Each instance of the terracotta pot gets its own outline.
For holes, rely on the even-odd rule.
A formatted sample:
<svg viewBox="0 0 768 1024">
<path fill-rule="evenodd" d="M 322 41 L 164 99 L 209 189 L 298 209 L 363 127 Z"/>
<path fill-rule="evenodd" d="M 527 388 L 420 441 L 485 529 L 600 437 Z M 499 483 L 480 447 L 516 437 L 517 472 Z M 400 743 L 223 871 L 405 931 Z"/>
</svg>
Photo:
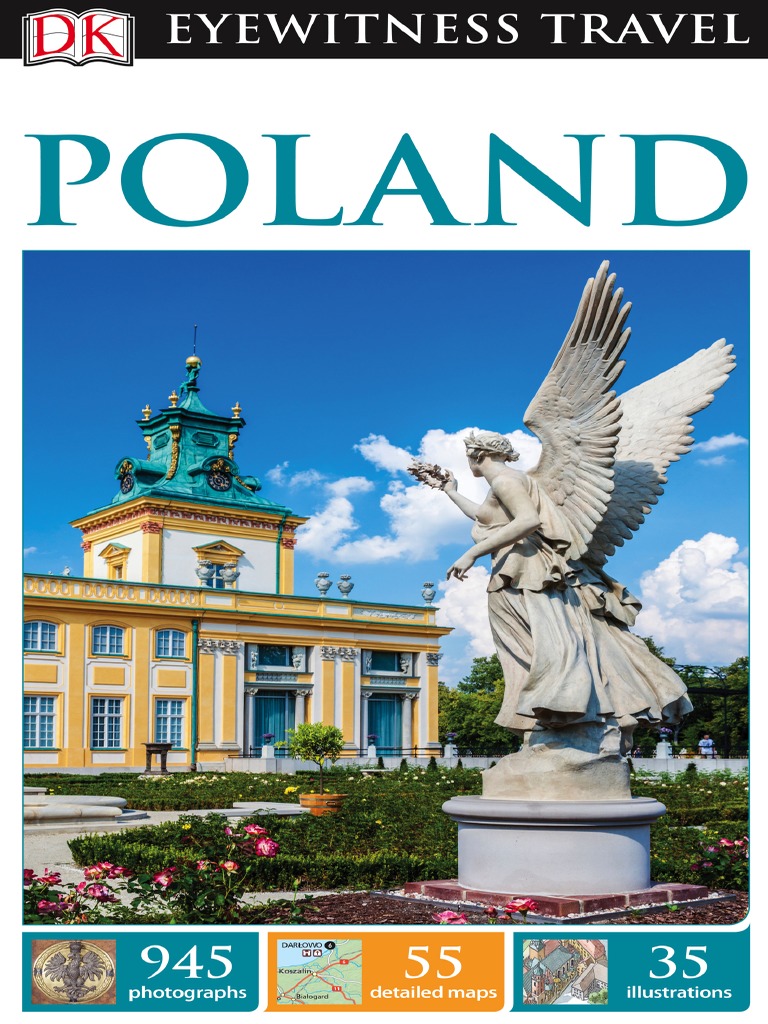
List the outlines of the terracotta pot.
<svg viewBox="0 0 768 1024">
<path fill-rule="evenodd" d="M 310 794 L 300 794 L 299 801 L 301 806 L 310 808 L 311 814 L 317 816 L 338 812 L 346 798 L 347 794 L 315 793 Z"/>
</svg>

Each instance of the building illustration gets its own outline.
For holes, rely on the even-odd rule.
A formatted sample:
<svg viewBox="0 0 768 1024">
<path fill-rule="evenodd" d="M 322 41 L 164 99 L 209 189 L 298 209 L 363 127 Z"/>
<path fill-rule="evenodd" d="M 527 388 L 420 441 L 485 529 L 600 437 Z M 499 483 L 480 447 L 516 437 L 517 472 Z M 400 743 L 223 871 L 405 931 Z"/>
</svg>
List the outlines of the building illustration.
<svg viewBox="0 0 768 1024">
<path fill-rule="evenodd" d="M 246 423 L 238 403 L 227 416 L 209 411 L 199 397 L 200 358 L 193 356 L 186 361 L 186 378 L 158 414 L 146 406 L 138 423 L 146 449 L 141 456 L 121 455 L 115 467 L 116 494 L 71 524 L 82 533 L 83 574 L 24 575 L 24 749 L 27 768 L 87 770 L 144 768 L 147 743 L 170 743 L 167 761 L 170 768 L 225 768 L 228 758 L 259 757 L 263 748 L 288 739 L 288 730 L 305 721 L 337 725 L 344 734 L 347 757 L 363 754 L 373 733 L 380 753 L 400 756 L 437 754 L 437 682 L 440 637 L 449 631 L 436 625 L 432 604 L 401 605 L 354 602 L 342 576 L 340 598 L 331 596 L 328 574 L 318 575 L 316 595 L 294 595 L 293 574 L 297 530 L 307 519 L 262 494 L 259 480 L 239 469 L 236 445 Z"/>
<path fill-rule="evenodd" d="M 608 972 L 606 943 L 600 940 L 584 939 L 537 939 L 523 941 L 523 1000 L 525 1004 L 546 1005 L 550 1004 L 589 1003 L 591 997 L 607 991 Z"/>
</svg>

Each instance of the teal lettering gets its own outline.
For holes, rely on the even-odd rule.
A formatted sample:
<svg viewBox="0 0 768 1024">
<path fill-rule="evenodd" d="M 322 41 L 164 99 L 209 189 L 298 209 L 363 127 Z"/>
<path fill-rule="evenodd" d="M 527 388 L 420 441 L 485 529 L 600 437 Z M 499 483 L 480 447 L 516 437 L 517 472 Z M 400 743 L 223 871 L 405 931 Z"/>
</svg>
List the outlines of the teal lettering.
<svg viewBox="0 0 768 1024">
<path fill-rule="evenodd" d="M 109 165 L 110 152 L 106 144 L 97 138 L 85 135 L 29 135 L 25 137 L 38 139 L 40 146 L 40 208 L 39 217 L 36 222 L 28 222 L 33 226 L 73 226 L 77 222 L 66 222 L 61 219 L 61 197 L 60 193 L 61 155 L 60 148 L 62 142 L 74 142 L 83 146 L 89 153 L 91 162 L 89 169 L 83 177 L 77 180 L 67 182 L 68 185 L 78 185 L 92 182 L 102 175 Z"/>
<path fill-rule="evenodd" d="M 179 133 L 159 136 L 149 140 L 138 147 L 128 156 L 123 167 L 121 178 L 122 191 L 126 200 L 133 210 L 143 218 L 154 223 L 175 227 L 194 227 L 212 223 L 224 218 L 236 209 L 244 197 L 248 186 L 248 170 L 242 155 L 234 147 L 220 139 L 210 135 Z M 209 148 L 215 153 L 224 167 L 226 184 L 224 198 L 216 211 L 207 217 L 194 220 L 182 220 L 165 215 L 151 203 L 144 188 L 143 175 L 145 162 L 151 151 L 161 144 L 173 140 L 183 140 L 196 142 Z"/>
<path fill-rule="evenodd" d="M 565 138 L 574 138 L 578 141 L 579 153 L 581 198 L 575 197 L 497 136 L 491 133 L 489 153 L 488 219 L 482 225 L 515 225 L 515 221 L 504 221 L 501 204 L 501 164 L 505 165 L 571 216 L 585 226 L 590 226 L 591 210 L 592 142 L 603 135 L 566 135 Z"/>
<path fill-rule="evenodd" d="M 745 195 L 748 177 L 745 164 L 737 152 L 725 143 L 709 137 L 689 135 L 625 135 L 621 137 L 633 139 L 635 144 L 635 206 L 634 219 L 625 225 L 677 226 L 688 226 L 704 224 L 720 219 L 733 211 Z M 725 191 L 720 205 L 710 213 L 694 219 L 665 219 L 658 216 L 656 210 L 656 151 L 657 143 L 667 141 L 681 142 L 700 147 L 713 155 L 719 162 L 725 174 Z"/>
<path fill-rule="evenodd" d="M 383 198 L 390 195 L 419 195 L 431 215 L 433 225 L 460 225 L 464 223 L 455 219 L 449 210 L 410 135 L 403 135 L 359 218 L 347 223 L 354 225 L 381 225 L 373 219 Z M 405 165 L 414 183 L 414 188 L 390 188 L 389 183 L 394 176 L 401 162 Z"/>
<path fill-rule="evenodd" d="M 268 224 L 273 225 L 337 225 L 341 223 L 343 208 L 339 209 L 338 213 L 329 218 L 306 218 L 298 215 L 296 198 L 297 186 L 296 148 L 298 139 L 310 137 L 304 134 L 299 135 L 266 135 L 262 137 L 274 139 L 276 148 L 276 174 L 275 219 Z"/>
</svg>

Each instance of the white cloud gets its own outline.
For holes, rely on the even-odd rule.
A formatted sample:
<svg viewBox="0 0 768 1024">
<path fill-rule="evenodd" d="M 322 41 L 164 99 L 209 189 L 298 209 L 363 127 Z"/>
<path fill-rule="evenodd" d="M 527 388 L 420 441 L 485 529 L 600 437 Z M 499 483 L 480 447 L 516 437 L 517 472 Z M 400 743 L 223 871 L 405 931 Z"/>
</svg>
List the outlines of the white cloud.
<svg viewBox="0 0 768 1024">
<path fill-rule="evenodd" d="M 277 485 L 284 485 L 287 478 L 285 472 L 289 464 L 287 460 L 266 471 L 266 478 Z"/>
<path fill-rule="evenodd" d="M 478 657 L 491 655 L 495 649 L 490 629 L 487 600 L 487 588 L 490 574 L 485 566 L 473 566 L 463 582 L 454 577 L 437 585 L 441 595 L 438 599 L 439 606 L 437 620 L 439 625 L 453 627 L 456 635 L 468 637 L 467 652 L 468 660 Z"/>
<path fill-rule="evenodd" d="M 710 458 L 700 459 L 698 461 L 700 465 L 713 466 L 720 466 L 733 461 L 722 455 L 718 455 Z"/>
<path fill-rule="evenodd" d="M 641 577 L 641 596 L 644 606 L 636 623 L 635 632 L 652 637 L 665 649 L 665 653 L 682 663 L 701 664 L 727 664 L 748 652 L 748 568 L 736 539 L 715 533 L 708 533 L 698 540 L 686 540 L 654 569 Z"/>
<path fill-rule="evenodd" d="M 733 447 L 747 445 L 748 443 L 747 439 L 734 433 L 730 433 L 726 435 L 714 436 L 704 441 L 698 442 L 693 446 L 696 453 L 703 453 L 714 452 Z"/>
<path fill-rule="evenodd" d="M 388 530 L 382 534 L 354 536 L 356 525 L 352 525 L 351 505 L 344 530 L 333 534 L 339 541 L 324 548 L 324 555 L 349 564 L 374 563 L 406 558 L 412 561 L 430 560 L 436 557 L 443 546 L 469 540 L 470 523 L 446 495 L 415 481 L 405 473 L 413 458 L 413 453 L 390 443 L 385 436 L 370 434 L 355 447 L 367 461 L 394 476 L 379 504 L 388 521 Z M 440 465 L 454 472 L 461 492 L 474 501 L 481 502 L 488 490 L 485 481 L 473 477 L 468 468 L 463 438 L 474 428 L 467 427 L 452 434 L 438 428 L 428 431 L 421 440 L 417 456 L 421 460 Z M 528 469 L 538 461 L 540 445 L 536 439 L 519 430 L 506 435 L 521 455 L 516 467 Z M 352 477 L 326 486 L 334 498 L 370 489 L 373 485 L 363 477 Z M 310 533 L 312 521 L 300 531 L 300 549 L 309 550 L 304 540 Z M 329 505 L 318 514 L 338 522 Z M 322 534 L 315 528 L 313 543 Z"/>
<path fill-rule="evenodd" d="M 365 459 L 377 467 L 393 473 L 407 470 L 413 456 L 411 452 L 391 444 L 385 436 L 370 434 L 355 445 L 355 449 L 361 453 Z"/>
<path fill-rule="evenodd" d="M 289 465 L 289 461 L 284 461 L 266 472 L 266 478 L 275 485 L 289 488 L 314 486 L 321 483 L 327 479 L 325 475 L 314 469 L 304 470 L 289 475 L 286 471 Z"/>
<path fill-rule="evenodd" d="M 369 492 L 374 489 L 374 483 L 365 477 L 359 476 L 340 478 L 341 479 L 326 484 L 326 490 L 333 495 L 339 497 L 346 497 L 352 494 Z"/>
<path fill-rule="evenodd" d="M 25 556 L 33 554 L 37 552 L 37 547 L 33 546 L 23 549 L 23 555 Z"/>
<path fill-rule="evenodd" d="M 358 528 L 352 504 L 346 497 L 332 497 L 323 509 L 313 515 L 306 524 L 302 525 L 297 532 L 299 545 L 302 552 L 329 558 L 333 557 L 335 548 L 343 542 L 351 532 Z"/>
</svg>

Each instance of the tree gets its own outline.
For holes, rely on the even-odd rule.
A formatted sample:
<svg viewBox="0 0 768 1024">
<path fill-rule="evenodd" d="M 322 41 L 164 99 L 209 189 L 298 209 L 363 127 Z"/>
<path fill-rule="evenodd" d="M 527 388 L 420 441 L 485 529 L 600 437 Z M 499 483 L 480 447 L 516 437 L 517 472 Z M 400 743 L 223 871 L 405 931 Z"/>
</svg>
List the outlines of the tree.
<svg viewBox="0 0 768 1024">
<path fill-rule="evenodd" d="M 503 683 L 503 673 L 498 656 L 495 652 L 492 656 L 475 657 L 469 674 L 457 684 L 457 691 L 468 693 L 479 693 L 496 694 L 498 682 Z"/>
<path fill-rule="evenodd" d="M 675 666 L 688 688 L 694 709 L 687 717 L 681 736 L 682 742 L 690 749 L 697 749 L 699 740 L 704 733 L 709 733 L 713 738 L 720 756 L 728 756 L 733 753 L 745 753 L 748 747 L 749 727 L 749 657 L 743 656 L 728 666 L 716 667 L 693 665 Z"/>
<path fill-rule="evenodd" d="M 311 761 L 317 764 L 319 768 L 319 777 L 320 793 L 324 793 L 323 784 L 323 768 L 326 760 L 330 760 L 332 764 L 339 758 L 344 746 L 344 739 L 341 730 L 334 726 L 323 725 L 322 723 L 302 723 L 294 730 L 289 730 L 289 743 L 291 756 L 298 759 Z"/>
<path fill-rule="evenodd" d="M 749 657 L 743 656 L 728 666 L 682 665 L 664 655 L 664 650 L 656 644 L 652 637 L 642 638 L 651 652 L 675 670 L 688 689 L 693 709 L 674 730 L 672 741 L 692 751 L 698 750 L 699 739 L 707 732 L 714 737 L 719 756 L 727 756 L 733 752 L 746 753 L 749 733 Z M 641 746 L 645 737 L 657 738 L 655 728 L 647 729 L 639 726 L 635 734 L 637 744 Z"/>
<path fill-rule="evenodd" d="M 445 742 L 446 733 L 452 732 L 456 734 L 456 744 L 461 749 L 502 754 L 513 752 L 519 748 L 519 738 L 509 730 L 495 723 L 504 695 L 503 673 L 497 655 L 474 659 L 470 672 L 454 689 L 440 682 L 438 692 L 438 720 L 440 737 Z"/>
</svg>

